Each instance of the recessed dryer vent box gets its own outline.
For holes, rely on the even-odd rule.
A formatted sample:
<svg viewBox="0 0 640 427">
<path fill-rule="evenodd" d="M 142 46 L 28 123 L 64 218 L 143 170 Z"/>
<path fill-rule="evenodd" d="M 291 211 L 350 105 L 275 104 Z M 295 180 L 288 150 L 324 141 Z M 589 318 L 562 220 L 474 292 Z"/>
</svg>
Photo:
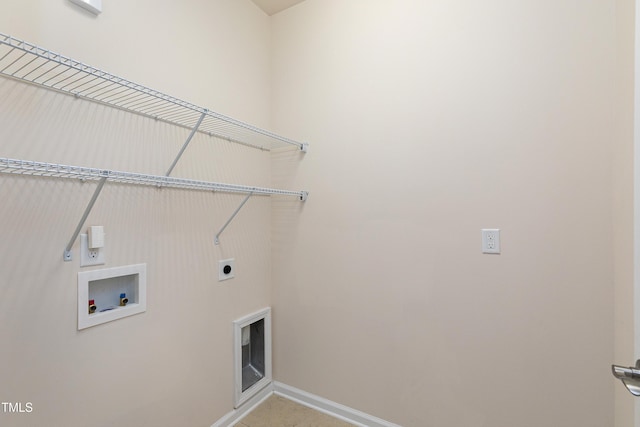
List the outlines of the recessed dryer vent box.
<svg viewBox="0 0 640 427">
<path fill-rule="evenodd" d="M 146 263 L 134 265 L 96 270 L 78 273 L 78 330 L 119 319 L 146 311 Z"/>
<path fill-rule="evenodd" d="M 272 380 L 271 341 L 271 311 L 269 307 L 234 321 L 235 389 L 235 407 L 237 408 L 266 386 L 270 384 Z"/>
</svg>

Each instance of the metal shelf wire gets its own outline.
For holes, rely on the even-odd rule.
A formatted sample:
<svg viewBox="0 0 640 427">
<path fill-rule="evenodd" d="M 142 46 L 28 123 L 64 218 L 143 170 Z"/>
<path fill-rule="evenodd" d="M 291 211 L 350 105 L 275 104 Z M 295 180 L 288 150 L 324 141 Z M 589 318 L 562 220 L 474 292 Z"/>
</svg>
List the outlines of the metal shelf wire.
<svg viewBox="0 0 640 427">
<path fill-rule="evenodd" d="M 270 195 L 293 196 L 297 197 L 302 201 L 306 200 L 308 192 L 304 191 L 293 191 L 249 186 L 212 182 L 170 177 L 83 167 L 5 158 L 0 158 L 0 173 L 59 178 L 75 179 L 85 181 L 99 181 L 104 178 L 110 182 L 139 185 L 155 186 L 161 188 L 171 188 L 208 191 L 262 195 Z"/>
<path fill-rule="evenodd" d="M 18 80 L 110 106 L 187 128 L 194 129 L 200 118 L 204 113 L 204 118 L 197 130 L 203 133 L 264 150 L 291 145 L 298 147 L 301 151 L 306 152 L 308 144 L 299 142 L 162 93 L 37 46 L 2 33 L 0 33 L 0 74 Z"/>
<path fill-rule="evenodd" d="M 246 194 L 245 198 L 215 236 L 214 242 L 219 245 L 219 237 L 252 195 L 264 195 L 296 196 L 300 201 L 306 201 L 308 195 L 307 191 L 293 191 L 170 177 L 170 174 L 196 132 L 203 133 L 264 150 L 290 145 L 296 146 L 303 152 L 307 152 L 308 144 L 295 141 L 159 92 L 10 36 L 0 33 L 0 75 L 38 86 L 190 129 L 190 134 L 166 174 L 162 176 L 5 158 L 0 158 L 0 173 L 94 181 L 98 183 L 93 195 L 64 251 L 63 259 L 69 262 L 72 258 L 72 246 L 106 182 L 153 186 L 161 188 L 170 188 Z"/>
</svg>

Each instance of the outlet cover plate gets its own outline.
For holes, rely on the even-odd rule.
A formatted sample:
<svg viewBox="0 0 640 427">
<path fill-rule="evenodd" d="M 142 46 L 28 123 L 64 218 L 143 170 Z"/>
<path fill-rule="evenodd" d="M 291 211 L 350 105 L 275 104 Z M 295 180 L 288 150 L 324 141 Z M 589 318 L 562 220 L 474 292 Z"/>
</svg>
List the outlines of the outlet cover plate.
<svg viewBox="0 0 640 427">
<path fill-rule="evenodd" d="M 105 248 L 93 249 L 89 249 L 88 244 L 88 234 L 80 234 L 80 267 L 83 267 L 97 265 L 101 265 L 105 264 Z"/>
<path fill-rule="evenodd" d="M 221 260 L 219 262 L 219 281 L 222 281 L 234 278 L 235 274 L 235 259 L 231 259 Z"/>
<path fill-rule="evenodd" d="M 486 254 L 501 254 L 500 243 L 500 229 L 482 229 L 482 252 Z"/>
</svg>

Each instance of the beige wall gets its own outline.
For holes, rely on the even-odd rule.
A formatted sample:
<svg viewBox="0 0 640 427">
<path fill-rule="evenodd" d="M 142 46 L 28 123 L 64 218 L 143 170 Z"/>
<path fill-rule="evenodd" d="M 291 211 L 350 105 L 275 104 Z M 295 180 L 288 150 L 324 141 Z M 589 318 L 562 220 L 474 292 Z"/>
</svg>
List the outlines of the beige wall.
<svg viewBox="0 0 640 427">
<path fill-rule="evenodd" d="M 617 99 L 615 110 L 616 125 L 612 140 L 613 155 L 612 175 L 613 179 L 613 239 L 615 298 L 614 305 L 615 309 L 614 326 L 615 348 L 614 359 L 616 364 L 630 365 L 634 364 L 634 326 L 633 301 L 634 297 L 633 282 L 634 261 L 633 242 L 633 196 L 634 192 L 633 171 L 633 150 L 634 54 L 635 2 L 631 0 L 618 0 L 616 4 L 616 26 L 617 26 L 615 92 Z M 615 427 L 629 427 L 634 425 L 634 398 L 617 380 L 615 384 Z"/>
<path fill-rule="evenodd" d="M 146 188 L 107 184 L 86 223 L 105 226 L 107 267 L 148 263 L 148 312 L 77 332 L 77 273 L 91 268 L 79 269 L 77 241 L 74 249 L 76 261 L 64 263 L 61 255 L 96 185 L 4 175 L 0 179 L 0 341 L 0 401 L 33 402 L 32 414 L 10 415 L 0 412 L 0 426 L 104 426 L 208 426 L 233 409 L 232 320 L 270 304 L 270 199 L 254 196 L 222 236 L 222 244 L 214 247 L 212 238 L 244 196 Z M 0 31 L 24 39 L 159 90 L 261 126 L 269 123 L 269 18 L 248 0 L 168 1 L 104 1 L 104 12 L 96 19 L 65 1 L 5 1 L 0 16 Z M 189 131 L 0 78 L 0 156 L 164 175 Z M 197 135 L 174 172 L 173 176 L 270 186 L 269 154 Z M 217 260 L 230 257 L 236 257 L 236 279 L 220 284 L 217 280 Z"/>
<path fill-rule="evenodd" d="M 281 185 L 304 186 L 312 193 L 294 227 L 274 222 L 274 376 L 280 381 L 405 426 L 605 426 L 614 424 L 614 382 L 609 367 L 614 357 L 614 327 L 621 325 L 629 332 L 629 306 L 624 303 L 614 322 L 614 278 L 619 302 L 630 292 L 630 174 L 629 98 L 623 92 L 631 86 L 628 56 L 634 25 L 623 13 L 632 10 L 632 2 L 512 1 L 309 0 L 273 17 L 273 67 L 274 125 L 277 131 L 306 133 L 312 148 L 297 173 L 280 177 Z M 480 228 L 502 229 L 502 255 L 481 255 Z M 285 154 L 274 159 L 277 167 L 295 162 L 295 157 Z M 628 357 L 630 346 L 619 341 L 615 353 Z M 618 426 L 631 419 L 628 400 Z M 612 206 L 612 185 L 622 184 Z"/>
<path fill-rule="evenodd" d="M 608 365 L 632 359 L 631 153 L 633 1 L 511 1 L 309 0 L 269 19 L 249 1 L 138 2 L 104 1 L 104 13 L 95 19 L 64 1 L 10 0 L 0 18 L 0 30 L 204 106 L 312 143 L 308 156 L 289 149 L 271 156 L 197 135 L 174 175 L 309 190 L 308 202 L 253 197 L 214 248 L 212 237 L 242 197 L 107 185 L 87 222 L 106 226 L 108 267 L 146 262 L 149 270 L 148 313 L 78 332 L 76 328 L 76 280 L 79 264 L 61 262 L 63 250 L 95 186 L 3 175 L 0 180 L 0 339 L 0 400 L 32 401 L 35 412 L 26 416 L 0 414 L 1 425 L 86 425 L 90 417 L 99 426 L 208 426 L 233 408 L 231 320 L 271 303 L 274 308 L 274 379 L 406 426 L 632 426 L 633 399 L 611 378 Z M 188 132 L 0 78 L 0 156 L 163 174 Z M 480 228 L 501 227 L 503 253 L 497 257 L 480 254 Z M 235 256 L 239 273 L 232 283 L 216 283 L 216 260 Z"/>
</svg>

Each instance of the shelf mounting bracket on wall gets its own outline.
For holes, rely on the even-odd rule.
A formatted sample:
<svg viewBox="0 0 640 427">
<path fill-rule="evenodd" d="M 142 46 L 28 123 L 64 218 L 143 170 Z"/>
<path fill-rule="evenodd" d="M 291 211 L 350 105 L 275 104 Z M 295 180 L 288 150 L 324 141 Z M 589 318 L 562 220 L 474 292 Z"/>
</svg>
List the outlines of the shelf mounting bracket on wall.
<svg viewBox="0 0 640 427">
<path fill-rule="evenodd" d="M 64 261 L 72 261 L 72 254 L 71 249 L 85 222 L 107 180 L 108 175 L 108 171 L 104 171 L 104 176 L 100 179 L 97 187 L 87 207 L 70 240 L 65 248 L 63 257 Z"/>
<path fill-rule="evenodd" d="M 232 214 L 231 216 L 225 223 L 215 236 L 214 241 L 215 245 L 219 245 L 220 241 L 219 242 L 219 237 L 235 217 L 253 194 L 252 190 L 245 198 Z"/>
<path fill-rule="evenodd" d="M 201 124 L 207 114 L 208 110 L 206 108 L 202 113 L 199 119 L 191 131 L 191 132 L 171 165 L 165 175 L 165 176 L 169 176 L 191 141 Z"/>
</svg>

